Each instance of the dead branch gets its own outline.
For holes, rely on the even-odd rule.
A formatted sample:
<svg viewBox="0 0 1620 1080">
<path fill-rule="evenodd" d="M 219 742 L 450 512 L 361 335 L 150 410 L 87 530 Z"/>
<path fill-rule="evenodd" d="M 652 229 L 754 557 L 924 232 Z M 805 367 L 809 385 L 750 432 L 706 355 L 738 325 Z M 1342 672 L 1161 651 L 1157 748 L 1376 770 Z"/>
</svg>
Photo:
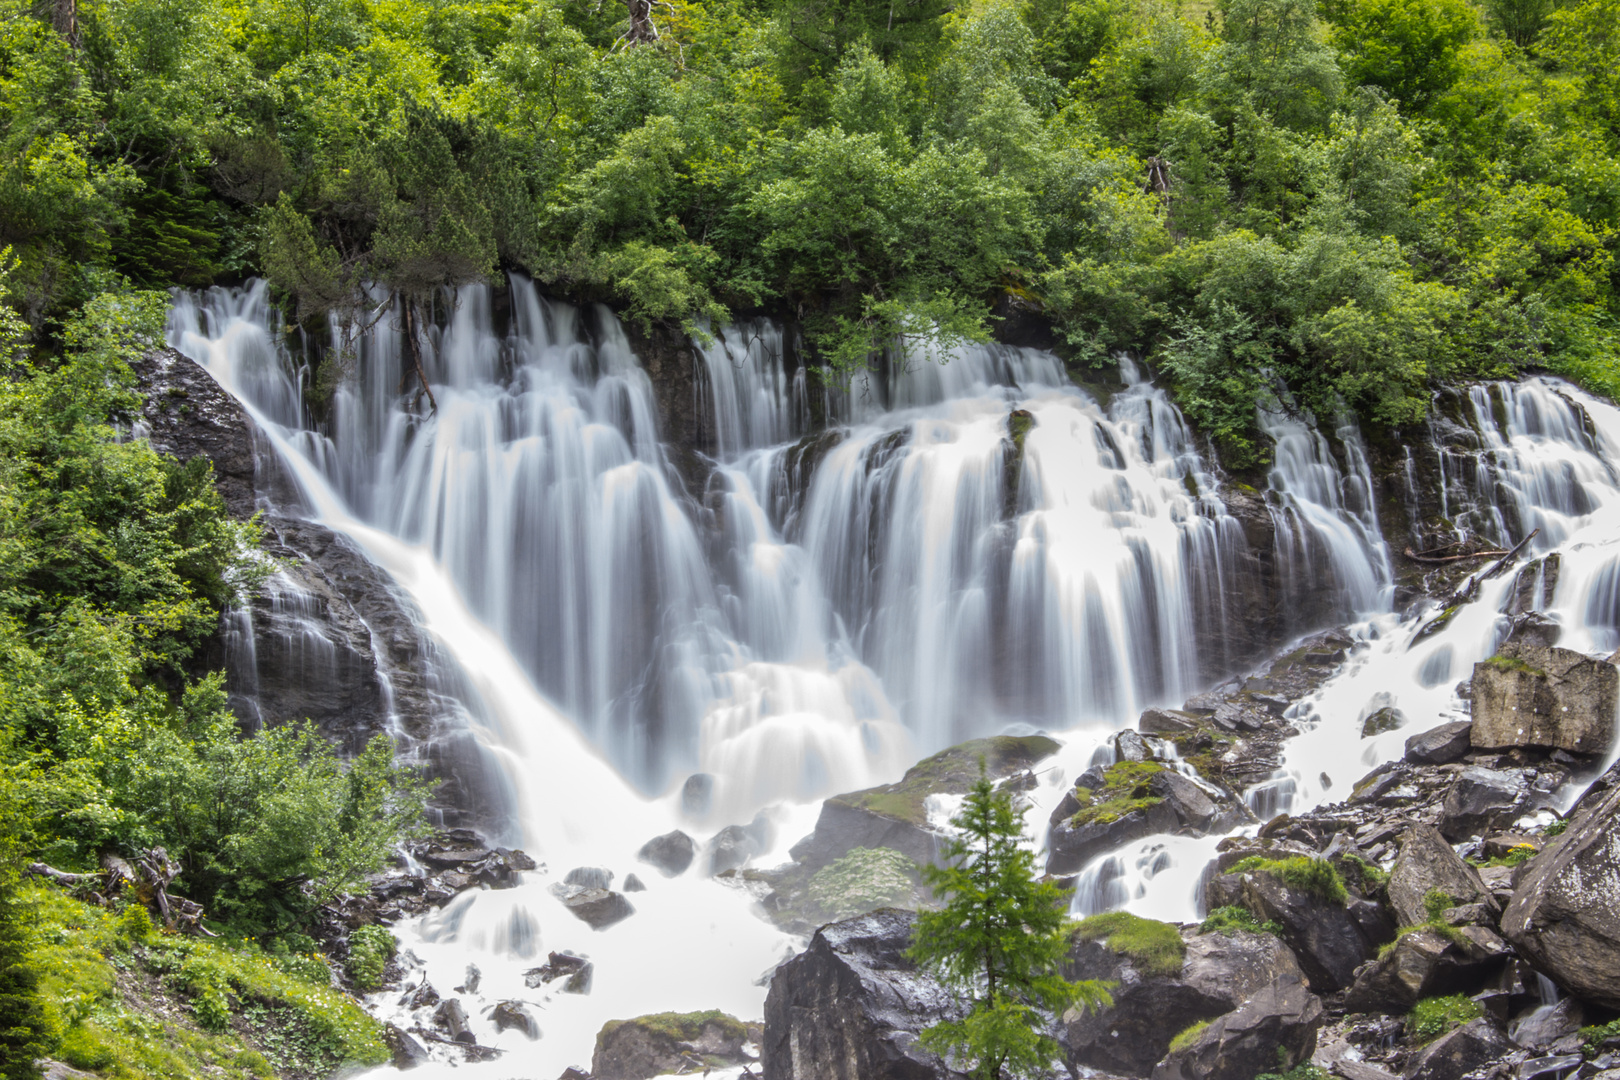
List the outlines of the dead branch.
<svg viewBox="0 0 1620 1080">
<path fill-rule="evenodd" d="M 1447 602 L 1446 607 L 1453 607 L 1473 599 L 1480 583 L 1497 575 L 1539 532 L 1538 528 L 1533 530 L 1528 535 L 1510 550 L 1504 553 L 1498 561 L 1470 578 Z"/>
<path fill-rule="evenodd" d="M 1488 550 L 1473 553 L 1439 557 L 1423 553 L 1416 553 L 1408 546 L 1404 552 L 1406 557 L 1416 562 L 1428 564 L 1446 564 L 1461 561 L 1504 556 L 1509 552 L 1498 549 Z"/>
<path fill-rule="evenodd" d="M 420 387 L 416 402 L 419 403 L 421 395 L 425 393 L 435 415 L 437 411 L 437 404 L 428 379 L 423 368 L 420 345 L 418 339 L 414 301 L 403 300 L 403 325 L 408 349 Z"/>
</svg>

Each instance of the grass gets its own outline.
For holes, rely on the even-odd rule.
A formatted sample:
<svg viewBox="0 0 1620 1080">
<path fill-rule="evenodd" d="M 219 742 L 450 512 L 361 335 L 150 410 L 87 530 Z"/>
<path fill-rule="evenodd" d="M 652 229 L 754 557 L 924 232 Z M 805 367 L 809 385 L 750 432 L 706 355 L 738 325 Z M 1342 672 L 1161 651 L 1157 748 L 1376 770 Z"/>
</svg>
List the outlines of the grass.
<svg viewBox="0 0 1620 1080">
<path fill-rule="evenodd" d="M 981 760 L 992 773 L 1026 768 L 1055 752 L 1059 745 L 1048 737 L 1038 736 L 998 736 L 970 741 L 944 750 L 913 765 L 898 783 L 836 796 L 828 802 L 863 810 L 921 827 L 927 822 L 925 799 L 931 793 L 965 793 L 979 777 Z"/>
<path fill-rule="evenodd" d="M 342 1067 L 380 1064 L 389 1058 L 379 1023 L 364 1013 L 355 1001 L 330 986 L 330 971 L 321 963 L 325 985 L 289 973 L 249 941 L 237 945 L 160 934 L 142 907 L 131 903 L 117 913 L 79 902 L 49 886 L 31 883 L 21 891 L 30 930 L 28 965 L 38 976 L 53 1055 L 73 1066 L 123 1080 L 253 1080 L 278 1076 L 288 1080 L 326 1076 Z"/>
<path fill-rule="evenodd" d="M 1288 887 L 1306 892 L 1328 902 L 1342 905 L 1348 903 L 1349 893 L 1337 870 L 1326 859 L 1298 856 L 1277 860 L 1256 855 L 1244 859 L 1232 866 L 1226 873 L 1264 873 L 1279 879 Z"/>
<path fill-rule="evenodd" d="M 1610 1039 L 1620 1037 L 1620 1019 L 1599 1025 L 1590 1025 L 1579 1029 L 1583 1041 L 1582 1048 L 1586 1057 L 1596 1057 L 1602 1050 L 1603 1044 Z"/>
<path fill-rule="evenodd" d="M 1431 890 L 1424 896 L 1424 905 L 1427 918 L 1423 923 L 1399 928 L 1394 940 L 1380 947 L 1378 954 L 1380 961 L 1387 956 L 1404 936 L 1415 931 L 1426 930 L 1434 932 L 1453 944 L 1466 945 L 1468 940 L 1459 929 L 1446 922 L 1444 916 L 1445 911 L 1457 905 L 1457 900 L 1440 890 Z"/>
<path fill-rule="evenodd" d="M 1076 925 L 1074 935 L 1081 940 L 1092 941 L 1101 940 L 1107 948 L 1130 958 L 1143 973 L 1151 975 L 1174 975 L 1180 972 L 1186 947 L 1176 927 L 1167 923 L 1147 919 L 1122 911 L 1114 911 L 1087 917 Z"/>
<path fill-rule="evenodd" d="M 1546 838 L 1553 838 L 1561 835 L 1567 830 L 1569 823 L 1567 820 L 1559 819 L 1547 826 L 1543 833 Z"/>
<path fill-rule="evenodd" d="M 1483 662 L 1485 666 L 1499 670 L 1521 672 L 1537 676 L 1541 676 L 1546 673 L 1516 657 L 1497 655 L 1489 658 Z"/>
<path fill-rule="evenodd" d="M 1155 762 L 1119 762 L 1104 769 L 1104 786 L 1099 792 L 1077 786 L 1072 793 L 1082 806 L 1070 818 L 1071 828 L 1092 824 L 1109 824 L 1131 813 L 1148 809 L 1164 800 L 1153 794 L 1150 785 L 1153 778 L 1164 771 L 1164 766 Z"/>
<path fill-rule="evenodd" d="M 1354 853 L 1345 853 L 1340 857 L 1345 865 L 1354 869 L 1355 874 L 1360 878 L 1359 883 L 1364 893 L 1380 892 L 1386 888 L 1390 877 L 1390 873 Z"/>
<path fill-rule="evenodd" d="M 1212 1021 L 1205 1020 L 1194 1023 L 1183 1030 L 1172 1039 L 1169 1045 L 1169 1053 L 1175 1053 L 1181 1051 L 1192 1045 L 1209 1026 Z"/>
<path fill-rule="evenodd" d="M 1408 1035 L 1427 1043 L 1482 1015 L 1484 1010 L 1480 1004 L 1463 995 L 1452 995 L 1425 999 L 1417 1003 L 1407 1017 L 1406 1028 Z"/>
<path fill-rule="evenodd" d="M 1199 929 L 1200 934 L 1215 932 L 1229 932 L 1236 931 L 1256 933 L 1267 933 L 1281 938 L 1283 926 L 1275 921 L 1260 922 L 1249 910 L 1240 906 L 1225 906 L 1213 910 L 1201 923 Z"/>
</svg>

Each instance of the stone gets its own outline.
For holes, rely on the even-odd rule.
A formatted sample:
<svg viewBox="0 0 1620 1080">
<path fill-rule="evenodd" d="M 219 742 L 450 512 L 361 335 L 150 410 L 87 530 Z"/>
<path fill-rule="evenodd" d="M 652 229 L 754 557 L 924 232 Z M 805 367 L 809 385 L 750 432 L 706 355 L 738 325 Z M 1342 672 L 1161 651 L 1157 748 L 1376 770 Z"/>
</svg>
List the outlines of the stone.
<svg viewBox="0 0 1620 1080">
<path fill-rule="evenodd" d="M 1341 1059 L 1334 1062 L 1332 1072 L 1345 1080 L 1398 1080 L 1396 1075 L 1366 1061 L 1352 1061 L 1348 1059 Z"/>
<path fill-rule="evenodd" d="M 1134 810 L 1110 822 L 1092 822 L 1076 825 L 1066 818 L 1050 825 L 1046 873 L 1057 877 L 1074 873 L 1098 857 L 1145 837 L 1174 831 L 1179 823 L 1173 807 L 1161 802 L 1144 809 Z"/>
<path fill-rule="evenodd" d="M 530 1040 L 539 1039 L 541 1034 L 538 1023 L 525 1006 L 519 1002 L 508 1000 L 497 1003 L 491 1014 L 491 1019 L 498 1031 L 513 1029 L 521 1030 Z"/>
<path fill-rule="evenodd" d="M 1565 990 L 1612 1008 L 1620 1008 L 1620 788 L 1610 788 L 1596 804 L 1588 807 L 1532 861 L 1525 864 L 1500 924 L 1503 933 L 1524 957 Z"/>
<path fill-rule="evenodd" d="M 1430 1043 L 1415 1055 L 1403 1074 L 1404 1080 L 1460 1080 L 1474 1070 L 1511 1052 L 1514 1046 L 1491 1018 L 1482 1017 L 1465 1024 Z"/>
<path fill-rule="evenodd" d="M 626 877 L 622 887 L 624 892 L 629 893 L 646 891 L 646 884 L 634 873 L 630 873 Z"/>
<path fill-rule="evenodd" d="M 904 954 L 911 943 L 915 913 L 886 909 L 819 928 L 804 951 L 776 968 L 766 999 L 761 1060 L 764 1080 L 955 1080 L 956 1074 L 919 1042 L 918 1032 L 937 1021 L 962 1018 L 962 999 L 916 967 Z"/>
<path fill-rule="evenodd" d="M 458 998 L 451 998 L 442 1002 L 433 1014 L 434 1023 L 447 1033 L 452 1041 L 472 1045 L 477 1040 L 468 1026 L 466 1013 Z"/>
<path fill-rule="evenodd" d="M 678 829 L 648 841 L 637 853 L 637 859 L 653 866 L 666 877 L 675 877 L 685 872 L 690 866 L 696 855 L 697 845 L 690 836 Z"/>
<path fill-rule="evenodd" d="M 1517 848 L 1529 848 L 1539 852 L 1546 843 L 1542 837 L 1525 833 L 1514 833 L 1510 832 L 1487 836 L 1484 841 L 1485 855 L 1490 858 L 1500 858 Z"/>
<path fill-rule="evenodd" d="M 1345 1009 L 1354 1012 L 1405 1014 L 1422 998 L 1459 993 L 1473 993 L 1505 965 L 1507 951 L 1478 945 L 1470 941 L 1453 942 L 1438 931 L 1424 928 L 1404 933 L 1385 955 L 1359 968 L 1345 998 Z"/>
<path fill-rule="evenodd" d="M 1545 1049 L 1562 1039 L 1577 1034 L 1586 1021 L 1584 1006 L 1578 998 L 1566 997 L 1552 1005 L 1539 1006 L 1512 1026 L 1509 1031 L 1513 1041 L 1526 1048 Z"/>
<path fill-rule="evenodd" d="M 1529 808 L 1531 792 L 1524 770 L 1514 769 L 1500 770 L 1469 766 L 1459 772 L 1448 789 L 1442 803 L 1441 832 L 1450 841 L 1459 842 L 1511 824 Z"/>
<path fill-rule="evenodd" d="M 1405 726 L 1408 722 L 1406 716 L 1398 709 L 1392 706 L 1384 706 L 1365 718 L 1362 727 L 1362 737 L 1366 738 L 1396 730 Z"/>
<path fill-rule="evenodd" d="M 1240 1007 L 1212 1021 L 1187 1047 L 1170 1054 L 1153 1069 L 1152 1080 L 1251 1080 L 1261 1073 L 1286 1071 L 1311 1057 L 1323 1018 L 1322 1002 L 1296 977 L 1281 980 L 1258 991 Z"/>
<path fill-rule="evenodd" d="M 1548 648 L 1556 646 L 1562 634 L 1562 626 L 1554 620 L 1538 612 L 1529 612 L 1514 618 L 1503 640 L 1504 644 L 1510 643 Z"/>
<path fill-rule="evenodd" d="M 1586 1061 L 1581 1054 L 1562 1054 L 1528 1059 L 1520 1064 L 1516 1076 L 1517 1080 L 1564 1080 Z"/>
<path fill-rule="evenodd" d="M 384 1041 L 390 1052 L 391 1061 L 395 1068 L 403 1071 L 415 1068 L 430 1060 L 430 1055 L 420 1042 L 411 1035 L 393 1024 L 387 1024 L 384 1028 Z"/>
<path fill-rule="evenodd" d="M 593 1080 L 589 1072 L 576 1066 L 570 1066 L 559 1076 L 558 1080 Z"/>
<path fill-rule="evenodd" d="M 1116 733 L 1110 740 L 1114 749 L 1116 761 L 1138 762 L 1152 760 L 1153 756 L 1146 743 L 1138 733 L 1129 729 L 1125 729 Z"/>
<path fill-rule="evenodd" d="M 1199 727 L 1195 716 L 1176 710 L 1154 708 L 1144 711 L 1138 721 L 1138 730 L 1144 734 L 1167 735 L 1171 736 L 1193 732 Z"/>
<path fill-rule="evenodd" d="M 604 889 L 595 889 L 561 883 L 552 886 L 551 891 L 573 914 L 596 930 L 601 930 L 613 925 L 634 914 L 636 910 L 622 894 Z"/>
<path fill-rule="evenodd" d="M 1501 748 L 1517 746 L 1554 747 L 1578 753 L 1603 753 L 1613 740 L 1617 704 L 1620 700 L 1620 668 L 1572 650 L 1524 643 L 1508 643 L 1494 658 L 1475 665 L 1474 682 L 1472 745 L 1479 748 Z"/>
<path fill-rule="evenodd" d="M 689 776 L 682 786 L 681 801 L 683 812 L 690 817 L 700 818 L 708 814 L 712 801 L 714 782 L 713 776 L 705 773 L 699 773 Z"/>
<path fill-rule="evenodd" d="M 1351 985 L 1357 968 L 1376 951 L 1376 942 L 1369 941 L 1347 906 L 1302 889 L 1292 888 L 1270 873 L 1256 871 L 1240 875 L 1240 904 L 1261 920 L 1281 923 L 1283 940 L 1293 951 L 1312 988 L 1324 992 L 1341 990 Z"/>
<path fill-rule="evenodd" d="M 1113 951 L 1098 941 L 1076 941 L 1063 972 L 1072 979 L 1100 979 L 1116 983 L 1111 1009 L 1066 1016 L 1060 1037 L 1071 1065 L 1134 1076 L 1147 1076 L 1168 1050 L 1171 1038 L 1195 1022 L 1214 1019 L 1239 1007 L 1256 992 L 1281 980 L 1300 980 L 1302 973 L 1292 954 L 1280 940 L 1266 933 L 1220 932 L 1190 937 L 1180 970 L 1171 976 L 1144 973 L 1130 957 Z"/>
<path fill-rule="evenodd" d="M 723 829 L 709 841 L 709 858 L 710 874 L 714 875 L 746 865 L 749 859 L 759 852 L 759 844 L 744 826 L 732 825 Z"/>
<path fill-rule="evenodd" d="M 1435 828 L 1425 825 L 1414 825 L 1401 836 L 1401 848 L 1387 886 L 1387 895 L 1402 926 L 1420 925 L 1429 918 L 1426 898 L 1430 892 L 1437 891 L 1449 896 L 1454 904 L 1484 902 L 1494 911 L 1495 903 L 1476 870 L 1461 859 Z"/>
<path fill-rule="evenodd" d="M 477 992 L 481 982 L 481 971 L 476 964 L 468 964 L 465 970 L 463 983 L 454 988 L 456 992 L 461 993 L 473 994 Z"/>
<path fill-rule="evenodd" d="M 1442 725 L 1408 738 L 1405 744 L 1405 760 L 1414 764 L 1441 765 L 1454 762 L 1461 759 L 1471 748 L 1472 721 L 1457 721 Z"/>
<path fill-rule="evenodd" d="M 561 989 L 564 993 L 589 994 L 593 978 L 593 964 L 587 959 L 567 953 L 551 952 L 546 965 L 528 970 L 524 974 L 525 985 L 531 990 L 560 979 L 566 979 Z"/>
<path fill-rule="evenodd" d="M 1111 820 L 1073 821 L 1073 816 L 1083 808 L 1071 790 L 1049 818 L 1047 874 L 1059 877 L 1074 873 L 1093 860 L 1124 845 L 1156 834 L 1176 832 L 1198 836 L 1254 819 L 1242 803 L 1223 795 L 1213 795 L 1193 780 L 1166 766 L 1155 772 L 1136 790 L 1159 800 L 1155 803 L 1129 811 Z M 1101 792 L 1113 767 L 1089 770 L 1076 780 L 1076 787 Z"/>
<path fill-rule="evenodd" d="M 439 1003 L 440 995 L 432 985 L 425 981 L 409 994 L 405 1002 L 410 1009 L 419 1009 L 433 1006 Z"/>
<path fill-rule="evenodd" d="M 625 1020 L 608 1021 L 598 1033 L 591 1068 L 592 1080 L 645 1080 L 669 1073 L 706 1072 L 712 1066 L 745 1064 L 748 1060 L 742 1049 L 749 1033 L 745 1024 L 717 1010 L 684 1014 L 665 1013 Z"/>
</svg>

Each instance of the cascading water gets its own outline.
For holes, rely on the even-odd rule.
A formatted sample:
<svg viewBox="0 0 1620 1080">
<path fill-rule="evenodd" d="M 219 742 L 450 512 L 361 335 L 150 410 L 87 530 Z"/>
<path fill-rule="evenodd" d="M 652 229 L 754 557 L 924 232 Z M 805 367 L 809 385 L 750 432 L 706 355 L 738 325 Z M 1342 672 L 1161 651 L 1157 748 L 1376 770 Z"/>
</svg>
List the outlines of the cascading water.
<svg viewBox="0 0 1620 1080">
<path fill-rule="evenodd" d="M 602 1021 L 669 1009 L 718 1007 L 757 1017 L 764 991 L 754 981 L 792 942 L 749 914 L 747 895 L 712 884 L 699 868 L 632 897 L 638 913 L 604 933 L 590 932 L 544 890 L 575 865 L 629 872 L 641 842 L 678 824 L 694 828 L 670 785 L 695 768 L 714 778 L 707 828 L 748 821 L 761 808 L 777 823 L 778 853 L 807 831 L 820 796 L 892 779 L 917 755 L 970 736 L 1016 727 L 1058 730 L 1065 745 L 1032 795 L 1031 822 L 1043 819 L 1110 730 L 1130 724 L 1144 705 L 1173 702 L 1249 658 L 1226 651 L 1245 582 L 1245 535 L 1173 404 L 1126 361 L 1120 388 L 1102 400 L 1070 384 L 1056 358 L 1033 350 L 978 346 L 868 375 L 819 399 L 834 427 L 815 431 L 805 369 L 790 365 L 781 331 L 764 324 L 722 330 L 701 350 L 703 378 L 694 390 L 716 461 L 706 490 L 687 502 L 660 447 L 652 387 L 611 314 L 549 303 L 517 278 L 504 299 L 481 287 L 447 298 L 423 355 L 437 410 L 400 391 L 406 361 L 398 326 L 386 316 L 359 339 L 319 424 L 306 413 L 303 379 L 277 341 L 264 287 L 177 299 L 172 339 L 246 403 L 316 519 L 353 539 L 408 595 L 445 654 L 444 686 L 455 686 L 470 730 L 501 767 L 512 801 L 510 837 L 547 864 L 518 889 L 468 894 L 401 933 L 438 987 L 454 985 L 470 960 L 483 968 L 482 1003 L 525 998 L 538 1006 L 545 1037 L 535 1045 L 471 1012 L 480 1042 L 519 1051 L 525 1075 L 582 1063 Z M 1274 416 L 1279 566 L 1296 577 L 1327 571 L 1358 615 L 1387 610 L 1390 574 L 1354 427 L 1336 433 L 1347 467 L 1311 426 Z M 1186 867 L 1201 867 L 1215 841 L 1158 840 L 1154 851 L 1127 853 L 1097 896 L 1167 918 L 1191 914 Z M 589 951 L 598 966 L 592 995 L 538 997 L 520 976 L 543 949 Z"/>
</svg>

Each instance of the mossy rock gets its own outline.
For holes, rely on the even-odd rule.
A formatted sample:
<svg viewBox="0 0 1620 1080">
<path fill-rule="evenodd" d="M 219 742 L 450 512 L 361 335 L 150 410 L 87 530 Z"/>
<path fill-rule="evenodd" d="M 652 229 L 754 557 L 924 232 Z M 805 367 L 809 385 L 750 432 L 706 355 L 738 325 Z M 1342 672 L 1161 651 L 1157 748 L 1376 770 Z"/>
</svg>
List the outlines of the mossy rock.
<svg viewBox="0 0 1620 1080">
<path fill-rule="evenodd" d="M 893 849 L 857 847 L 833 863 L 818 870 L 809 881 L 807 895 L 809 911 L 820 921 L 835 922 L 887 907 L 915 909 L 917 905 L 918 866 L 913 860 Z"/>
<path fill-rule="evenodd" d="M 1074 938 L 1085 941 L 1099 941 L 1110 950 L 1130 958 L 1143 974 L 1154 976 L 1172 976 L 1180 973 L 1186 951 L 1186 944 L 1176 926 L 1160 921 L 1148 919 L 1123 911 L 1114 911 L 1091 916 L 1075 925 Z"/>
<path fill-rule="evenodd" d="M 1151 808 L 1164 800 L 1151 789 L 1152 779 L 1165 771 L 1165 766 L 1155 762 L 1119 762 L 1104 769 L 1104 787 L 1096 790 L 1076 786 L 1073 793 L 1081 808 L 1070 817 L 1070 824 L 1076 828 L 1089 824 L 1108 824 L 1134 812 Z"/>
<path fill-rule="evenodd" d="M 949 748 L 919 762 L 910 768 L 899 783 L 833 796 L 827 802 L 875 814 L 918 827 L 927 825 L 925 800 L 931 794 L 964 794 L 980 776 L 980 760 L 991 779 L 1000 779 L 1029 768 L 1058 750 L 1059 744 L 1048 736 L 1030 736 L 998 736 L 970 741 Z"/>
<path fill-rule="evenodd" d="M 758 1035 L 740 1021 L 718 1009 L 689 1013 L 662 1013 L 605 1023 L 597 1035 L 591 1070 L 594 1080 L 645 1080 L 668 1073 L 699 1071 L 745 1063 L 741 1046 Z"/>
</svg>

